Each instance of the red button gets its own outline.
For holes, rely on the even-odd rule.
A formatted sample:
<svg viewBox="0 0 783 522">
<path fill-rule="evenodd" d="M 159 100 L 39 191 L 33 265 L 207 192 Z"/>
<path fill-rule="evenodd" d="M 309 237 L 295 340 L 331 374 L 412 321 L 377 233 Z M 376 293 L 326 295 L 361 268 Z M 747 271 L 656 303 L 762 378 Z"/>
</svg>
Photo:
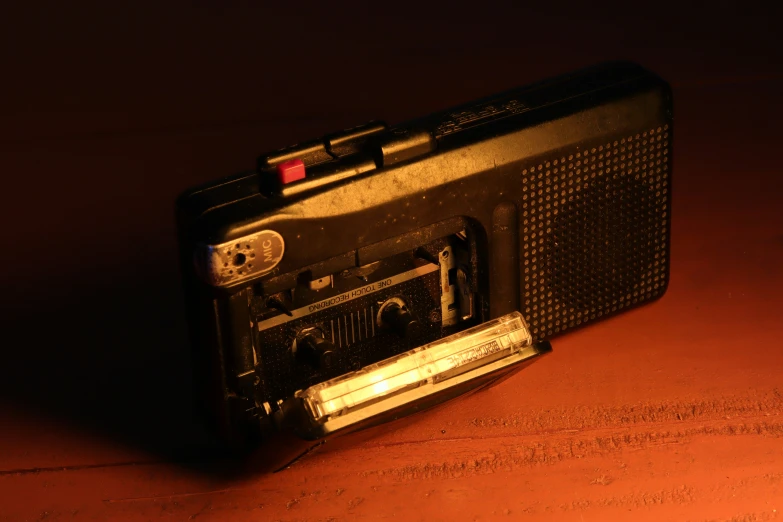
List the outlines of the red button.
<svg viewBox="0 0 783 522">
<path fill-rule="evenodd" d="M 279 182 L 282 184 L 286 184 L 300 180 L 305 178 L 305 166 L 302 160 L 298 159 L 294 159 L 278 164 L 276 168 Z"/>
</svg>

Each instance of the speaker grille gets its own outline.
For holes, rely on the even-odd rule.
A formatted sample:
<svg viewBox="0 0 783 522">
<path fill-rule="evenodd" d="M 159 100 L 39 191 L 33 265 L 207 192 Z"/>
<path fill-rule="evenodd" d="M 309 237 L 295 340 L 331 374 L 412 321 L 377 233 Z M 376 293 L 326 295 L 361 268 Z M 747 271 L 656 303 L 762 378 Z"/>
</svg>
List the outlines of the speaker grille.
<svg viewBox="0 0 783 522">
<path fill-rule="evenodd" d="M 668 254 L 670 163 L 670 137 L 668 125 L 585 149 L 560 154 L 523 171 L 522 180 L 525 187 L 522 206 L 522 264 L 523 306 L 535 338 L 541 339 L 659 296 L 665 289 L 668 276 Z"/>
</svg>

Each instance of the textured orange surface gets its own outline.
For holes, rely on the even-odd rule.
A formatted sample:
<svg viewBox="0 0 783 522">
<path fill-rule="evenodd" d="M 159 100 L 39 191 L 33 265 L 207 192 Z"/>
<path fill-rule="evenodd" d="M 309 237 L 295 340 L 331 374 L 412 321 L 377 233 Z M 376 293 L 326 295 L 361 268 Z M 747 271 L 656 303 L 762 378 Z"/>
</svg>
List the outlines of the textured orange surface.
<svg viewBox="0 0 783 522">
<path fill-rule="evenodd" d="M 736 34 L 713 24 L 680 23 L 663 39 L 657 18 L 542 15 L 549 25 L 556 21 L 564 40 L 548 50 L 535 46 L 554 34 L 529 24 L 526 31 L 467 30 L 466 15 L 443 14 L 442 26 L 411 25 L 413 41 L 373 41 L 354 49 L 347 22 L 334 23 L 330 44 L 306 72 L 324 77 L 290 85 L 271 82 L 269 74 L 291 60 L 304 58 L 323 32 L 316 13 L 298 21 L 317 35 L 267 52 L 249 30 L 255 12 L 210 10 L 181 13 L 158 12 L 161 29 L 141 14 L 115 15 L 118 26 L 76 20 L 59 30 L 55 11 L 39 29 L 59 44 L 18 52 L 11 82 L 17 104 L 2 129 L 3 167 L 15 196 L 0 211 L 8 229 L 2 276 L 8 329 L 0 385 L 0 521 L 69 520 L 325 521 L 330 520 L 627 520 L 759 521 L 783 519 L 783 187 L 780 159 L 783 79 L 775 69 L 780 57 L 761 13 L 752 23 L 725 13 Z M 277 474 L 264 473 L 262 464 L 275 456 L 275 447 L 244 463 L 218 458 L 189 403 L 187 348 L 177 280 L 171 205 L 175 194 L 187 186 L 250 166 L 258 152 L 380 116 L 393 122 L 615 55 L 622 41 L 624 53 L 657 70 L 674 84 L 676 108 L 671 285 L 661 301 L 554 340 L 553 353 L 494 387 L 398 423 L 336 439 Z M 353 66 L 367 82 L 350 81 L 331 69 Z M 406 17 L 391 13 L 384 30 L 391 31 Z M 468 73 L 444 86 L 457 68 Z M 133 36 L 145 27 L 145 47 Z M 42 86 L 60 77 L 58 90 Z"/>
</svg>

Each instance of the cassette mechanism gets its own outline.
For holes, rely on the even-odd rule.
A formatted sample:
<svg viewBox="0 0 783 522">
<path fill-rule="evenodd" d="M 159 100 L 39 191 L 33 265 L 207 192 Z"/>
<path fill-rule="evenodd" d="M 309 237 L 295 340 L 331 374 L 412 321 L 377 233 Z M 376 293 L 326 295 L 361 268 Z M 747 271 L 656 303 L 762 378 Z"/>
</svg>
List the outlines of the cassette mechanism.
<svg viewBox="0 0 783 522">
<path fill-rule="evenodd" d="M 461 285 L 465 296 L 472 296 L 465 273 L 470 270 L 469 251 L 457 244 L 466 242 L 453 236 L 450 243 L 448 238 L 359 267 L 342 271 L 312 280 L 299 280 L 295 287 L 254 299 L 252 310 L 266 391 L 265 401 L 275 402 L 315 383 L 399 353 L 408 348 L 441 337 L 446 332 L 474 319 L 470 298 L 459 300 L 457 294 Z M 464 261 L 458 266 L 455 259 L 461 255 Z"/>
<path fill-rule="evenodd" d="M 346 429 L 356 429 L 428 407 L 483 383 L 482 377 L 490 377 L 549 350 L 548 342 L 534 345 L 527 325 L 519 312 L 480 325 L 480 300 L 475 296 L 476 250 L 466 229 L 365 265 L 315 278 L 299 277 L 295 287 L 252 297 L 250 306 L 257 352 L 256 369 L 262 376 L 257 388 L 256 401 L 262 405 L 266 429 L 292 428 L 305 439 L 318 439 Z"/>
</svg>

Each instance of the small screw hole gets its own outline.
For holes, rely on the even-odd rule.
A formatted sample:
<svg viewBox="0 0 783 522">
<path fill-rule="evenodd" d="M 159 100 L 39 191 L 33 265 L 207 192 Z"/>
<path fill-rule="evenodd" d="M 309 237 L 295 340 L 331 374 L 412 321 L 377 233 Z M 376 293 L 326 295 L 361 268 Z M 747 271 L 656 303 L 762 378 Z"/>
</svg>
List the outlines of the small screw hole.
<svg viewBox="0 0 783 522">
<path fill-rule="evenodd" d="M 236 266 L 240 266 L 244 264 L 246 260 L 246 256 L 241 253 L 239 253 L 234 256 L 233 260 L 233 264 Z"/>
</svg>

